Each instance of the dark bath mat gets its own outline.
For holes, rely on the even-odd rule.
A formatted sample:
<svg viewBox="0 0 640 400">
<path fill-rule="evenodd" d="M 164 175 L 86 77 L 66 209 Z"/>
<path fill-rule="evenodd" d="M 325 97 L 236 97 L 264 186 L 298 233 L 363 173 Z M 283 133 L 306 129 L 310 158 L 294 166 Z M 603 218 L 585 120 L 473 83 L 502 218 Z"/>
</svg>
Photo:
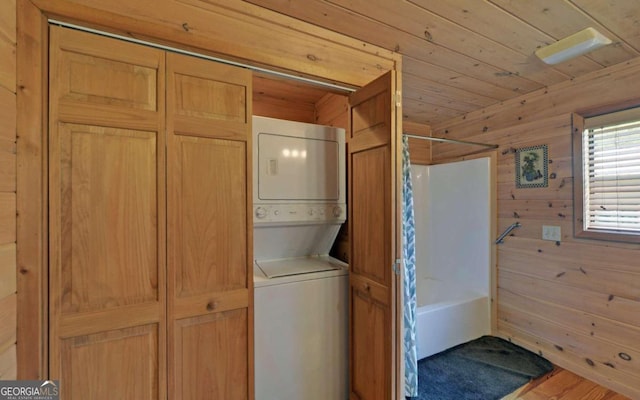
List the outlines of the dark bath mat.
<svg viewBox="0 0 640 400">
<path fill-rule="evenodd" d="M 418 390 L 419 396 L 410 399 L 429 400 L 497 400 L 511 393 L 531 380 L 552 371 L 553 365 L 545 359 L 508 341 L 492 336 L 484 336 L 478 339 L 465 343 L 418 361 Z"/>
</svg>

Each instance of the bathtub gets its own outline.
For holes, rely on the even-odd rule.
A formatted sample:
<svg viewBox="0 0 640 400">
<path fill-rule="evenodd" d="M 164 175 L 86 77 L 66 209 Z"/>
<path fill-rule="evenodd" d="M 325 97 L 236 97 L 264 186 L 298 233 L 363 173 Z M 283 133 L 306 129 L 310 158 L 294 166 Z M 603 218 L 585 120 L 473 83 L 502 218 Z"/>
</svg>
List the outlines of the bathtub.
<svg viewBox="0 0 640 400">
<path fill-rule="evenodd" d="M 469 341 L 490 333 L 490 304 L 488 296 L 457 284 L 451 284 L 433 279 L 417 279 L 416 285 L 417 303 L 416 326 L 418 359 L 424 358 L 452 347 Z"/>
</svg>

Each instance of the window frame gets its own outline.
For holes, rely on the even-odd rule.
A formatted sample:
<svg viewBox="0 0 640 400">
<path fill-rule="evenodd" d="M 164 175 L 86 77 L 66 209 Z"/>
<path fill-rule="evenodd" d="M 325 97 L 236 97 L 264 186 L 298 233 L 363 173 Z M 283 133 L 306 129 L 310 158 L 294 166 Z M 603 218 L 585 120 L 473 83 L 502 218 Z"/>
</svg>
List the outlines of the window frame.
<svg viewBox="0 0 640 400">
<path fill-rule="evenodd" d="M 636 243 L 640 243 L 640 232 L 634 233 L 635 232 L 601 229 L 585 229 L 584 220 L 584 205 L 585 207 L 584 186 L 583 143 L 583 134 L 585 127 L 585 119 L 595 117 L 590 115 L 584 116 L 574 113 L 572 116 L 572 140 L 573 178 L 573 191 L 574 213 L 573 219 L 574 231 L 574 237 L 581 239 L 590 239 L 606 241 Z M 611 114 L 613 118 L 609 123 L 615 123 L 615 114 L 619 112 L 614 110 L 609 113 L 602 114 L 605 120 L 607 115 Z M 640 120 L 640 108 L 635 110 Z"/>
</svg>

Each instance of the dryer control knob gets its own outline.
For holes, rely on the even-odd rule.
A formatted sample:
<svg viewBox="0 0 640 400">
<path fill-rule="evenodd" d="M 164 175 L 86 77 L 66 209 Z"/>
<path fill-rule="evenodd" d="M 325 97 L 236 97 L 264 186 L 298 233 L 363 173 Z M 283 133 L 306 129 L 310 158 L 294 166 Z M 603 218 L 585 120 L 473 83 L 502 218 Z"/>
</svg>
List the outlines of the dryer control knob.
<svg viewBox="0 0 640 400">
<path fill-rule="evenodd" d="M 255 211 L 255 215 L 258 219 L 262 219 L 266 217 L 268 213 L 268 211 L 263 207 L 257 207 Z"/>
<path fill-rule="evenodd" d="M 335 206 L 333 209 L 333 216 L 336 218 L 340 217 L 342 214 L 342 208 L 339 206 Z"/>
</svg>

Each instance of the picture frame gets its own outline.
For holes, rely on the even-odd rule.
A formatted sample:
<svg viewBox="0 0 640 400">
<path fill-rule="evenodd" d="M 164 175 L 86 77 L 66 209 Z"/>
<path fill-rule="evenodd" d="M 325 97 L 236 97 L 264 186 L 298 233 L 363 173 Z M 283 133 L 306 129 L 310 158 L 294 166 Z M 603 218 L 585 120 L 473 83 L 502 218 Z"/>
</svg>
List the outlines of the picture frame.
<svg viewBox="0 0 640 400">
<path fill-rule="evenodd" d="M 546 144 L 537 146 L 525 147 L 516 150 L 515 155 L 515 164 L 516 188 L 533 188 L 548 187 L 548 147 Z"/>
</svg>

